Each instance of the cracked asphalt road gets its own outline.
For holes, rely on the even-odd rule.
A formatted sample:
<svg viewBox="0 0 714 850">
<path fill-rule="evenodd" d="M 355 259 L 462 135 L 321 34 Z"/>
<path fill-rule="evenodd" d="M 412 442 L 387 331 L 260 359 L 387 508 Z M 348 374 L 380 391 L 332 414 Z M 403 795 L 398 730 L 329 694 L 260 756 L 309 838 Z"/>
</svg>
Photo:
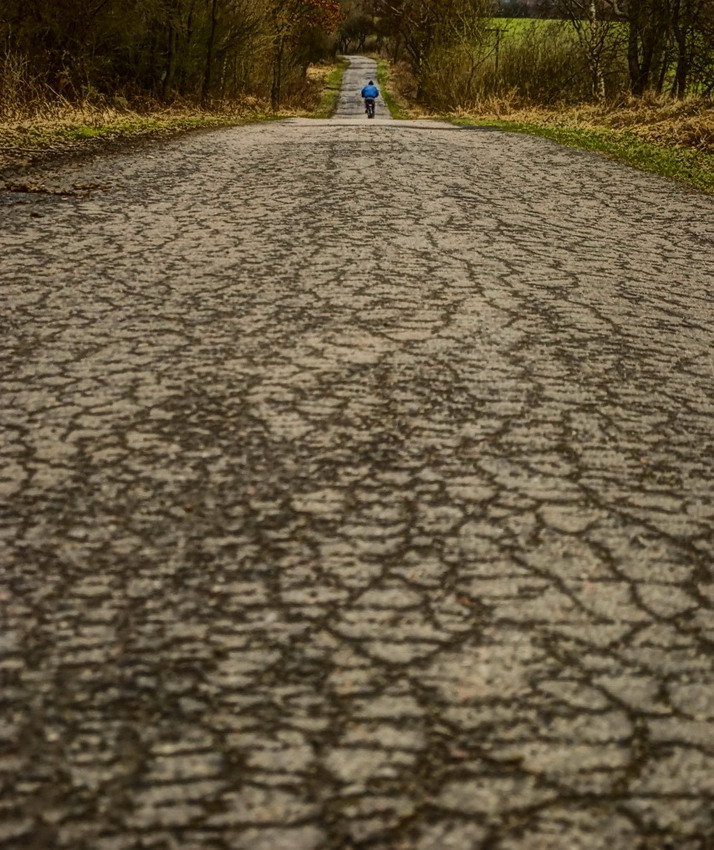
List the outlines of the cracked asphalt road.
<svg viewBox="0 0 714 850">
<path fill-rule="evenodd" d="M 2 635 L 2 844 L 8 850 L 709 850 L 714 846 L 713 503 L 712 479 L 714 211 L 712 200 L 657 178 L 540 139 L 433 124 L 348 121 L 273 123 L 192 135 L 137 152 L 66 165 L 43 176 L 44 187 L 72 195 L 0 193 L 2 447 L 0 451 Z"/>
</svg>

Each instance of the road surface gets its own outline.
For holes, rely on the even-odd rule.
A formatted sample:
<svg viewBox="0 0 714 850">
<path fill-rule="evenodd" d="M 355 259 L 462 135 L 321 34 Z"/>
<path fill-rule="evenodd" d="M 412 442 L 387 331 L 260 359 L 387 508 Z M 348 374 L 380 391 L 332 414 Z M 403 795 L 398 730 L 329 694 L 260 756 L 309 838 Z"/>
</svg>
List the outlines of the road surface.
<svg viewBox="0 0 714 850">
<path fill-rule="evenodd" d="M 364 102 L 361 96 L 362 89 L 371 81 L 378 85 L 377 63 L 373 60 L 358 56 L 348 56 L 349 64 L 345 71 L 343 78 L 342 88 L 333 119 L 338 120 L 350 119 L 363 121 L 365 117 L 364 112 Z M 381 93 L 375 103 L 375 121 L 391 121 L 392 117 Z"/>
<path fill-rule="evenodd" d="M 141 150 L 58 167 L 35 178 L 38 193 L 0 192 L 2 446 L 0 450 L 2 641 L 2 843 L 6 850 L 707 850 L 714 846 L 713 501 L 712 483 L 714 202 L 672 183 L 544 140 L 492 131 L 341 116 L 333 122 L 287 121 L 195 134 Z"/>
</svg>

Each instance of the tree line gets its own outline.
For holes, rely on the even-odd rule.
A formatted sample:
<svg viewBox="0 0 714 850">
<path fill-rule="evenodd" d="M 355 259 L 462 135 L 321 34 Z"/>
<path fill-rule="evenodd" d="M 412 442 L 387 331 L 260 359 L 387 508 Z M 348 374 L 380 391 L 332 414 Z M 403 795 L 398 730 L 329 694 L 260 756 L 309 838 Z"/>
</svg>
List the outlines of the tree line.
<svg viewBox="0 0 714 850">
<path fill-rule="evenodd" d="M 575 25 L 589 69 L 593 94 L 600 98 L 605 96 L 609 57 L 619 33 L 625 44 L 629 90 L 636 95 L 641 95 L 650 90 L 661 93 L 667 89 L 675 96 L 685 97 L 694 82 L 703 93 L 710 93 L 714 87 L 714 3 L 710 0 L 557 0 L 563 15 Z"/>
<path fill-rule="evenodd" d="M 329 34 L 337 28 L 340 18 L 340 0 L 2 0 L 0 15 L 0 37 L 4 75 L 28 86 L 40 85 L 71 101 L 98 93 L 134 98 L 147 95 L 162 100 L 178 97 L 204 101 L 250 95 L 269 98 L 276 109 L 287 94 L 304 84 L 307 66 L 332 50 Z"/>
<path fill-rule="evenodd" d="M 373 21 L 372 37 L 380 49 L 388 48 L 394 60 L 406 62 L 413 82 L 413 95 L 426 106 L 449 107 L 467 106 L 488 95 L 520 94 L 533 101 L 598 100 L 627 93 L 640 96 L 648 92 L 667 93 L 680 98 L 690 93 L 711 96 L 714 91 L 714 0 L 536 0 L 526 6 L 516 0 L 513 5 L 529 16 L 541 14 L 543 26 L 505 27 L 501 14 L 512 5 L 505 0 L 368 0 L 353 3 L 342 31 L 358 34 L 361 45 L 370 41 L 365 31 L 368 21 Z"/>
<path fill-rule="evenodd" d="M 269 100 L 274 110 L 305 86 L 309 64 L 341 53 L 370 51 L 389 56 L 406 71 L 413 96 L 424 105 L 440 109 L 468 107 L 489 96 L 516 95 L 535 102 L 600 99 L 628 92 L 638 96 L 651 91 L 682 97 L 689 93 L 714 94 L 714 0 L 539 0 L 544 26 L 508 28 L 499 12 L 510 0 L 469 0 L 2 0 L 0 7 L 0 100 L 39 90 L 69 101 L 105 97 L 136 102 L 143 97 L 166 102 L 177 98 L 204 104 L 247 97 Z"/>
</svg>

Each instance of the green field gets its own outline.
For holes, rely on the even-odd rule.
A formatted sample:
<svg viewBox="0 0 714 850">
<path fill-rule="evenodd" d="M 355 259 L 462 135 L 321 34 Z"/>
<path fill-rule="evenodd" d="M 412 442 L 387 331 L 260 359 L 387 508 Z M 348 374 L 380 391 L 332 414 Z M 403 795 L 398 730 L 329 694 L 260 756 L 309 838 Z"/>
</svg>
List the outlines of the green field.
<svg viewBox="0 0 714 850">
<path fill-rule="evenodd" d="M 577 39 L 576 31 L 572 23 L 566 20 L 529 18 L 492 18 L 493 29 L 501 32 L 502 36 L 515 42 L 524 40 L 528 35 L 539 35 L 550 34 L 555 38 L 573 40 Z M 622 27 L 622 24 L 615 24 L 614 27 Z"/>
<path fill-rule="evenodd" d="M 510 47 L 514 49 L 526 44 L 530 38 L 535 41 L 539 39 L 553 46 L 558 45 L 563 49 L 568 48 L 582 50 L 578 45 L 578 34 L 572 22 L 564 19 L 514 18 L 494 17 L 490 28 L 493 38 L 498 38 L 501 49 L 505 51 Z M 611 68 L 618 67 L 624 73 L 627 67 L 627 23 L 614 21 L 609 23 L 609 39 L 616 58 L 611 61 Z M 670 63 L 664 76 L 663 91 L 668 91 L 673 82 L 676 62 L 675 55 L 677 51 L 672 51 Z M 704 93 L 693 79 L 689 85 L 689 93 L 695 95 Z"/>
</svg>

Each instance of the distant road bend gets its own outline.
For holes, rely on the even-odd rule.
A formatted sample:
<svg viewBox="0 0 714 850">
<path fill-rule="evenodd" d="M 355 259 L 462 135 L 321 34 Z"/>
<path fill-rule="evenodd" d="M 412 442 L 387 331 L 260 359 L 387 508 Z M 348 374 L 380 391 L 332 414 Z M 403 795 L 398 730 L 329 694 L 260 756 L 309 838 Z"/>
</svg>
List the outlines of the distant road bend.
<svg viewBox="0 0 714 850">
<path fill-rule="evenodd" d="M 41 173 L 45 194 L 0 193 L 0 296 L 2 300 L 0 492 L 2 818 L 0 841 L 7 850 L 709 850 L 714 841 L 713 321 L 714 202 L 675 184 L 538 138 L 424 122 L 393 122 L 380 102 L 376 120 L 366 121 L 358 93 L 375 66 L 357 59 L 333 121 L 291 120 L 202 133 Z"/>
</svg>

